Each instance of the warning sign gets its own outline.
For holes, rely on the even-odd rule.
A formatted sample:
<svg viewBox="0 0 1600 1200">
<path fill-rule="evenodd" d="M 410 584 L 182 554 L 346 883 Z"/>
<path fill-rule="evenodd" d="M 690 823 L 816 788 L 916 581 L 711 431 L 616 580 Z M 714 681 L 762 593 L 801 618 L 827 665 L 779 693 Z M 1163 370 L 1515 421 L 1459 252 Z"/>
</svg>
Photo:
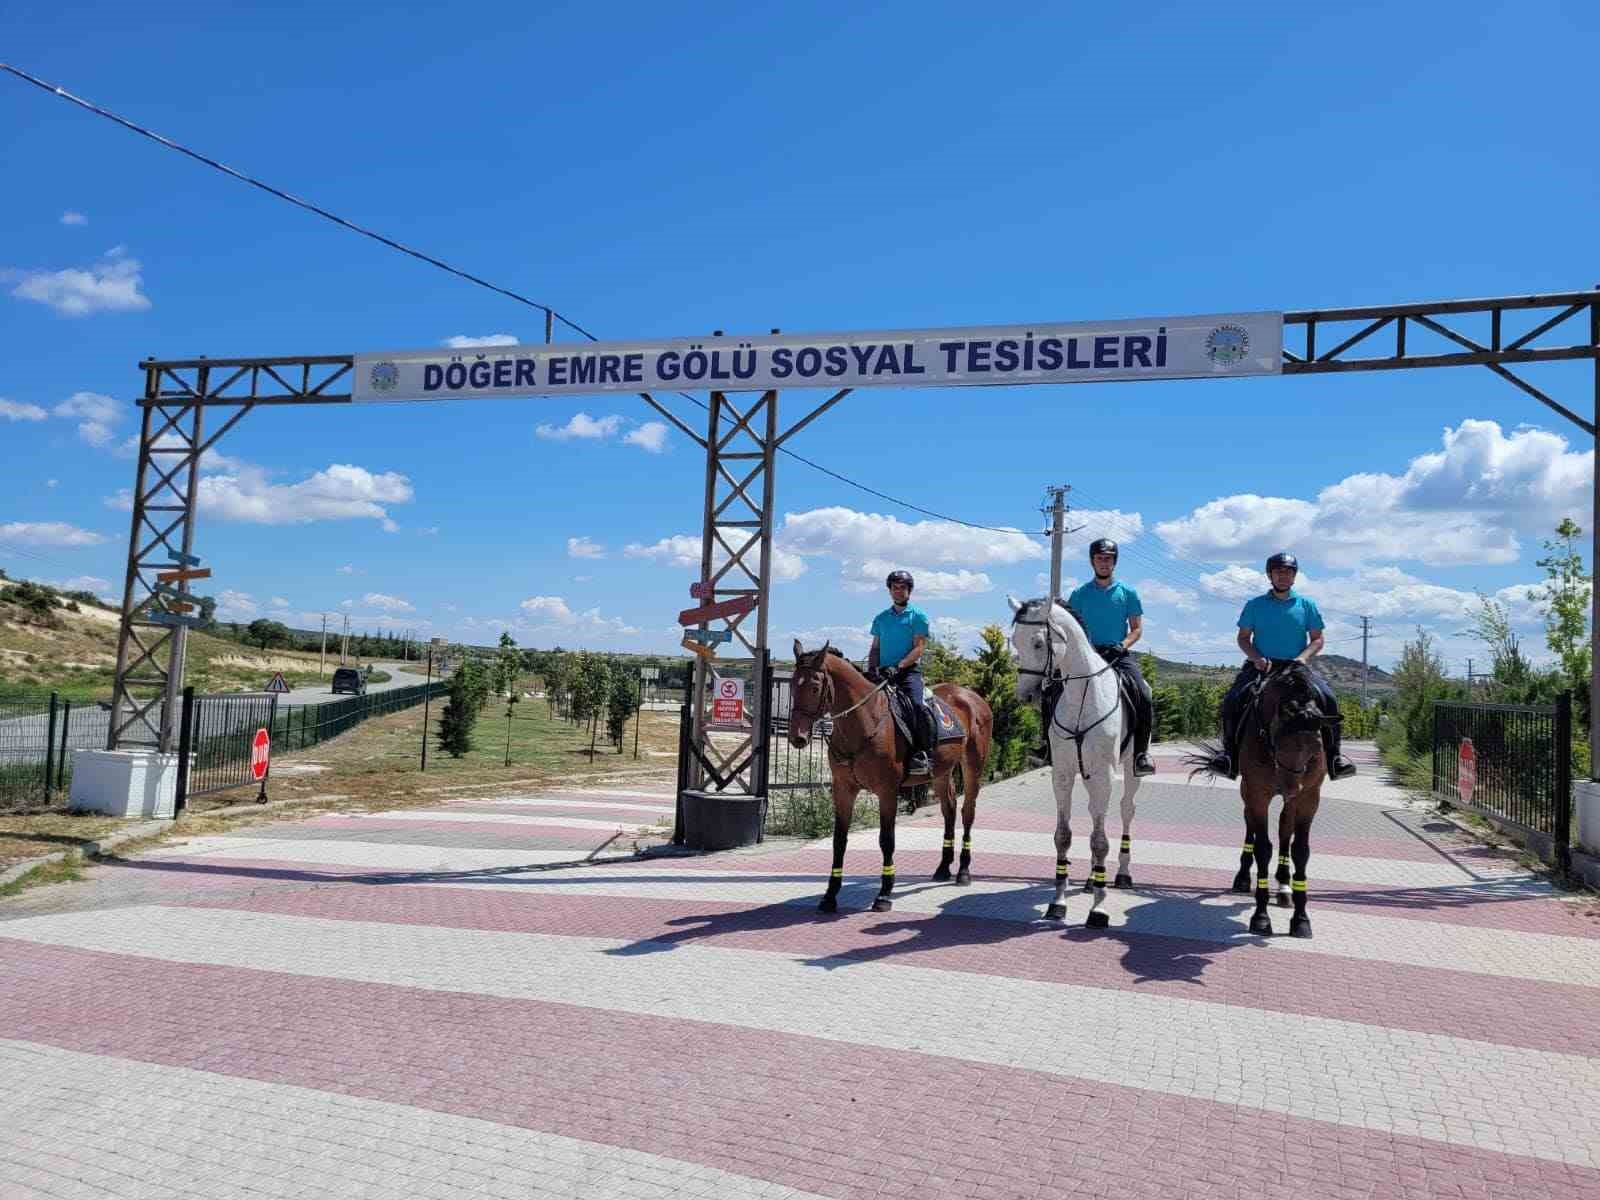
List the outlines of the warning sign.
<svg viewBox="0 0 1600 1200">
<path fill-rule="evenodd" d="M 737 723 L 744 719 L 744 679 L 714 677 L 713 687 L 712 720 L 719 723 Z"/>
<path fill-rule="evenodd" d="M 1461 741 L 1458 754 L 1458 794 L 1462 804 L 1470 804 L 1476 784 L 1477 773 L 1475 749 L 1470 738 L 1464 737 Z"/>
<path fill-rule="evenodd" d="M 266 686 L 265 691 L 274 694 L 287 694 L 291 689 L 287 684 L 281 672 L 276 672 Z"/>
</svg>

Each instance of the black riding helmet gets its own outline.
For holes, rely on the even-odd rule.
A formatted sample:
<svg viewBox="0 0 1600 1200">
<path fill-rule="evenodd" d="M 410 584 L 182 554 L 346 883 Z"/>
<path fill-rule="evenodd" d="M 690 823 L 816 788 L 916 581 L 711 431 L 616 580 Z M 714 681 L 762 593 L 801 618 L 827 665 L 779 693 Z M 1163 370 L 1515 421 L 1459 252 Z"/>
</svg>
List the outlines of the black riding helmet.
<svg viewBox="0 0 1600 1200">
<path fill-rule="evenodd" d="M 1276 567 L 1285 567 L 1298 572 L 1298 563 L 1296 558 L 1293 554 L 1286 551 L 1281 551 L 1274 554 L 1267 559 L 1265 569 L 1269 572 Z"/>
<path fill-rule="evenodd" d="M 904 583 L 909 590 L 914 590 L 914 579 L 910 572 L 903 570 L 894 570 L 886 577 L 886 587 L 891 587 L 898 583 Z"/>
<path fill-rule="evenodd" d="M 1091 563 L 1096 554 L 1107 553 L 1111 555 L 1114 561 L 1119 560 L 1119 550 L 1118 545 L 1114 540 L 1107 538 L 1100 538 L 1090 544 L 1088 553 Z"/>
</svg>

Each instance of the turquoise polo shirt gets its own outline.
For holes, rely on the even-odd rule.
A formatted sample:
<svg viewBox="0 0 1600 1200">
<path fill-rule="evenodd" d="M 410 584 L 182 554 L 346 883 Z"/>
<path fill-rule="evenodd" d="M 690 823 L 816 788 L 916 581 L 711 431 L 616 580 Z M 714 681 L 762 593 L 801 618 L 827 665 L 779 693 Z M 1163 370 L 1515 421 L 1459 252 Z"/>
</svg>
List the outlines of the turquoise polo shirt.
<svg viewBox="0 0 1600 1200">
<path fill-rule="evenodd" d="M 1244 607 L 1237 622 L 1239 628 L 1253 631 L 1255 650 L 1271 659 L 1293 659 L 1304 650 L 1309 640 L 1309 632 L 1324 629 L 1324 621 L 1316 603 L 1291 589 L 1288 599 L 1281 601 L 1274 598 L 1270 592 L 1251 598 Z"/>
<path fill-rule="evenodd" d="M 1080 616 L 1094 646 L 1120 644 L 1127 634 L 1129 618 L 1143 615 L 1142 605 L 1135 590 L 1117 581 L 1103 588 L 1092 580 L 1078 587 L 1068 599 L 1068 606 Z"/>
<path fill-rule="evenodd" d="M 871 624 L 870 632 L 879 642 L 879 665 L 885 667 L 891 667 L 899 663 L 911 650 L 915 636 L 929 637 L 930 626 L 927 615 L 914 605 L 907 604 L 905 608 L 897 612 L 892 606 L 877 615 Z"/>
</svg>

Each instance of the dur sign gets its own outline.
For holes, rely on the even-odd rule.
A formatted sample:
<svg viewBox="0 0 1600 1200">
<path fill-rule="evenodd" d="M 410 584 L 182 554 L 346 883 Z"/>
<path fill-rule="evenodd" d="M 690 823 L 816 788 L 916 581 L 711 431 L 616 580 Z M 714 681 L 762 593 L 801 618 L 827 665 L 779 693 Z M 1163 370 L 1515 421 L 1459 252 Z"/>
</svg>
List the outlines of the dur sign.
<svg viewBox="0 0 1600 1200">
<path fill-rule="evenodd" d="M 803 387 L 832 388 L 1019 385 L 1173 378 L 1238 377 L 1281 373 L 1282 314 L 1244 313 L 1089 322 L 798 335 L 779 335 L 557 345 L 507 346 L 471 353 L 431 350 L 355 354 L 354 401 L 370 401 L 570 395 L 688 389 L 740 391 Z"/>
</svg>

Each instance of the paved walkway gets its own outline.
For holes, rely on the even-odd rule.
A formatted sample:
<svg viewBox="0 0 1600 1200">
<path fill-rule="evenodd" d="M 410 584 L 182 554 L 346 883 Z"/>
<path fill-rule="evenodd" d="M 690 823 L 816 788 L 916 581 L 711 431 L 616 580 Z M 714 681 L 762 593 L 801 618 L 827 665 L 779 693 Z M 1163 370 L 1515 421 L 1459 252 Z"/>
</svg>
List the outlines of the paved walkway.
<svg viewBox="0 0 1600 1200">
<path fill-rule="evenodd" d="M 879 862 L 873 830 L 853 835 L 840 916 L 814 913 L 829 861 L 826 843 L 775 843 L 717 856 L 576 864 L 670 813 L 671 796 L 628 787 L 456 801 L 426 811 L 330 817 L 194 840 L 0 906 L 0 1195 L 9 1196 L 740 1197 L 1337 1197 L 1600 1197 L 1600 923 L 1537 879 L 1365 781 L 1329 786 L 1310 866 L 1315 941 L 1260 937 L 1246 933 L 1246 899 L 1228 893 L 1241 825 L 1233 789 L 1190 785 L 1170 769 L 1145 786 L 1133 835 L 1136 891 L 1112 893 L 1110 930 L 1084 930 L 1087 896 L 1073 893 L 1067 926 L 1044 922 L 1054 807 L 1042 772 L 990 787 L 980 799 L 972 887 L 929 884 L 943 832 L 927 809 L 901 823 L 896 909 L 871 915 Z"/>
</svg>

